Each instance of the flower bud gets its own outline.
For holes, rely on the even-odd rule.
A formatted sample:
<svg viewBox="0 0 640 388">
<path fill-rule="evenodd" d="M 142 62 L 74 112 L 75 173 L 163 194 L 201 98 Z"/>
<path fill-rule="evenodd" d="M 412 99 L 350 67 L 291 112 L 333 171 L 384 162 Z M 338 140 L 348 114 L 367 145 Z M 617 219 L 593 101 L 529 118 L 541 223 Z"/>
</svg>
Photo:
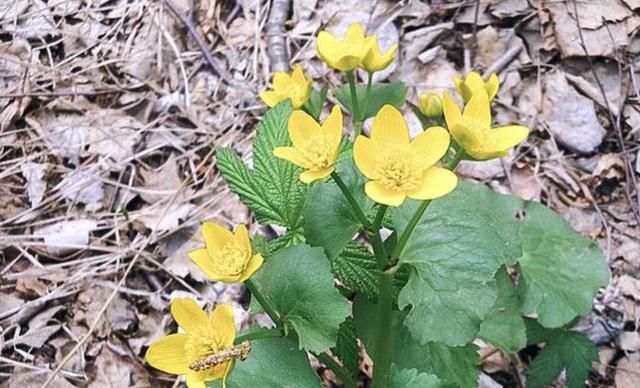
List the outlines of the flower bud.
<svg viewBox="0 0 640 388">
<path fill-rule="evenodd" d="M 442 118 L 443 112 L 443 103 L 441 97 L 433 93 L 426 94 L 422 94 L 420 97 L 420 101 L 419 108 L 421 113 L 426 117 L 433 120 L 438 120 Z"/>
</svg>

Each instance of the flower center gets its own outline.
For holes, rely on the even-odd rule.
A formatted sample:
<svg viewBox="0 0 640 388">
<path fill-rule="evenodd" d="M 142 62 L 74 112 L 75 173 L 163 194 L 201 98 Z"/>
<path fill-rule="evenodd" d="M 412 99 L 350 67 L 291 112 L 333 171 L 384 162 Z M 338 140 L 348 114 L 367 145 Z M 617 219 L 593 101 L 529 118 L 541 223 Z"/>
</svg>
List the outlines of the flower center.
<svg viewBox="0 0 640 388">
<path fill-rule="evenodd" d="M 405 191 L 415 189 L 419 184 L 420 180 L 419 174 L 412 165 L 410 157 L 405 150 L 396 149 L 382 155 L 378 162 L 378 172 L 380 182 L 387 188 L 396 191 Z"/>
<path fill-rule="evenodd" d="M 310 166 L 309 170 L 316 171 L 330 167 L 332 162 L 332 151 L 322 136 L 315 136 L 307 142 L 302 150 L 303 154 L 308 161 Z"/>
<path fill-rule="evenodd" d="M 217 269 L 222 273 L 226 275 L 238 275 L 245 269 L 250 257 L 250 252 L 247 252 L 241 247 L 232 242 L 225 244 L 225 245 L 215 258 L 215 264 Z"/>
<path fill-rule="evenodd" d="M 219 352 L 225 349 L 221 339 L 209 332 L 203 330 L 196 333 L 190 334 L 189 333 L 185 348 L 186 355 L 189 362 L 192 363 Z"/>
</svg>

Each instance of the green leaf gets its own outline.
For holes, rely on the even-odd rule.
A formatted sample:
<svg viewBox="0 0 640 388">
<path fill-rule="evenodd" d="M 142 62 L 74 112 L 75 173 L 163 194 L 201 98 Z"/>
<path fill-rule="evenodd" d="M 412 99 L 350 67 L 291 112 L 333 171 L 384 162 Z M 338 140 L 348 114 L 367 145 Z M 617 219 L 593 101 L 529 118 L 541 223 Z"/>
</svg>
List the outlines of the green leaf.
<svg viewBox="0 0 640 388">
<path fill-rule="evenodd" d="M 396 108 L 400 108 L 404 105 L 407 88 L 402 82 L 395 82 L 386 84 L 377 84 L 372 86 L 368 101 L 366 105 L 366 111 L 363 119 L 375 116 L 382 106 L 388 104 L 395 106 Z M 348 85 L 343 85 L 336 89 L 335 94 L 340 103 L 348 110 L 352 112 L 351 94 Z M 365 103 L 366 89 L 366 85 L 358 85 L 356 91 L 358 98 L 358 106 L 361 110 Z"/>
<path fill-rule="evenodd" d="M 450 347 L 440 342 L 430 342 L 425 345 L 420 345 L 410 334 L 409 330 L 402 323 L 407 313 L 397 311 L 393 311 L 390 351 L 392 364 L 401 369 L 415 369 L 421 373 L 432 374 L 438 377 L 446 387 L 452 386 L 464 388 L 477 386 L 479 375 L 479 357 L 477 345 L 471 344 L 459 347 Z M 371 355 L 374 348 L 377 322 L 377 306 L 360 297 L 356 297 L 353 308 L 356 331 Z"/>
<path fill-rule="evenodd" d="M 238 361 L 227 379 L 227 388 L 244 388 L 249 387 L 272 388 L 320 388 L 321 386 L 319 378 L 310 364 L 306 353 L 297 349 L 294 341 L 284 338 L 269 338 L 252 341 L 252 349 L 245 361 Z M 220 380 L 208 383 L 208 387 L 215 388 L 220 388 L 222 385 Z"/>
<path fill-rule="evenodd" d="M 328 88 L 326 84 L 319 91 L 314 88 L 311 93 L 310 97 L 306 103 L 305 102 L 304 108 L 308 114 L 315 118 L 317 122 L 323 109 L 327 94 Z"/>
<path fill-rule="evenodd" d="M 349 314 L 349 306 L 347 301 L 334 286 L 333 278 L 328 261 L 321 248 L 313 248 L 307 245 L 298 245 L 291 247 L 285 248 L 277 252 L 264 263 L 260 271 L 254 276 L 254 280 L 260 292 L 274 305 L 287 327 L 293 328 L 297 332 L 301 349 L 319 353 L 325 351 L 336 344 L 339 326 Z"/>
<path fill-rule="evenodd" d="M 351 243 L 337 256 L 331 260 L 331 265 L 333 272 L 337 278 L 344 286 L 353 291 L 366 297 L 372 301 L 377 300 L 377 286 L 378 282 L 377 278 L 378 274 L 377 266 L 375 258 L 371 252 L 367 248 L 356 243 Z"/>
<path fill-rule="evenodd" d="M 535 202 L 524 202 L 522 208 L 525 217 L 520 221 L 520 236 L 523 254 L 519 261 L 520 276 L 518 290 L 523 302 L 522 313 L 537 313 L 539 322 L 546 327 L 560 327 L 570 322 L 577 316 L 585 315 L 591 311 L 593 296 L 598 289 L 607 285 L 609 281 L 609 272 L 606 260 L 596 244 L 592 241 L 584 238 L 576 232 L 565 221 L 552 211 Z"/>
<path fill-rule="evenodd" d="M 317 183 L 312 186 L 308 193 L 304 209 L 304 229 L 306 240 L 310 245 L 323 247 L 328 257 L 332 259 L 340 253 L 353 238 L 361 226 L 359 221 L 354 211 L 337 184 L 331 181 Z M 351 160 L 344 160 L 337 165 L 337 172 L 345 183 L 351 193 L 364 211 L 368 211 L 373 205 L 372 201 L 365 195 L 364 190 L 365 179 L 358 171 Z"/>
<path fill-rule="evenodd" d="M 517 286 L 518 294 L 523 303 L 522 313 L 537 313 L 543 325 L 555 326 L 567 323 L 577 316 L 590 311 L 593 296 L 599 287 L 606 285 L 608 278 L 608 269 L 604 258 L 595 245 L 577 234 L 554 212 L 537 203 L 525 201 L 512 196 L 500 195 L 481 185 L 462 182 L 454 192 L 432 203 L 418 225 L 401 255 L 400 262 L 413 268 L 408 283 L 401 291 L 398 302 L 401 308 L 411 305 L 411 310 L 405 322 L 416 339 L 422 343 L 430 341 L 442 341 L 449 345 L 460 345 L 475 339 L 481 322 L 494 305 L 498 293 L 493 278 L 500 265 L 518 265 L 521 272 Z M 395 210 L 393 216 L 396 230 L 403 230 L 417 206 L 416 201 L 407 201 L 403 206 Z M 518 217 L 524 212 L 524 218 Z"/>
<path fill-rule="evenodd" d="M 224 148 L 217 149 L 217 166 L 231 190 L 239 196 L 242 202 L 254 212 L 259 222 L 263 224 L 274 224 L 293 229 L 301 225 L 301 213 L 306 189 L 306 185 L 299 181 L 300 168 L 286 161 L 277 158 L 272 154 L 275 147 L 291 145 L 287 131 L 288 119 L 293 109 L 289 100 L 279 104 L 267 112 L 258 128 L 253 147 L 253 159 L 254 171 L 252 172 L 232 150 Z"/>
<path fill-rule="evenodd" d="M 526 319 L 528 333 L 534 332 L 532 336 L 546 343 L 540 354 L 535 358 L 528 371 L 527 386 L 533 388 L 542 387 L 552 383 L 562 371 L 566 370 L 567 388 L 580 388 L 584 386 L 593 362 L 599 361 L 598 350 L 594 343 L 581 333 L 565 329 L 543 329 L 534 319 Z"/>
<path fill-rule="evenodd" d="M 353 378 L 357 378 L 359 371 L 359 348 L 353 320 L 350 316 L 340 325 L 336 345 L 331 351 L 342 363 L 342 364 L 350 373 Z"/>
<path fill-rule="evenodd" d="M 443 386 L 440 381 L 436 376 L 424 373 L 419 373 L 417 369 L 399 369 L 393 364 L 390 371 L 388 386 L 391 388 L 413 388 L 417 387 L 424 388 L 439 388 Z"/>
<path fill-rule="evenodd" d="M 498 298 L 481 325 L 479 334 L 480 338 L 493 344 L 508 352 L 516 352 L 525 347 L 527 339 L 524 320 L 520 314 L 520 302 L 512 281 L 504 267 L 496 273 L 495 279 L 498 290 Z"/>
</svg>

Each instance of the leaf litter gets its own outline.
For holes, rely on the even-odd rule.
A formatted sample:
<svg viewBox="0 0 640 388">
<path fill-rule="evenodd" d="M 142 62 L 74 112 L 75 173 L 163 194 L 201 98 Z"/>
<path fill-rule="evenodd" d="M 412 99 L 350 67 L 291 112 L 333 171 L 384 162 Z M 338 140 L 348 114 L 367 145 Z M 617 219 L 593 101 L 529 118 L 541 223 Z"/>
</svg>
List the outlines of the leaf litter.
<svg viewBox="0 0 640 388">
<path fill-rule="evenodd" d="M 0 294 L 0 379 L 2 386 L 41 386 L 62 361 L 66 362 L 51 380 L 51 386 L 143 386 L 175 383 L 142 365 L 145 348 L 174 325 L 166 312 L 171 299 L 184 293 L 211 301 L 242 301 L 242 287 L 210 284 L 185 256 L 199 244 L 198 224 L 211 218 L 230 224 L 248 221 L 248 212 L 228 190 L 214 166 L 216 146 L 229 146 L 250 162 L 250 139 L 264 108 L 255 96 L 270 82 L 270 54 L 264 31 L 270 12 L 268 1 L 171 0 L 175 8 L 187 12 L 214 60 L 210 62 L 183 21 L 160 1 L 51 2 L 18 0 L 0 6 L 0 275 L 3 279 Z M 573 1 L 482 0 L 477 2 L 402 2 L 359 0 L 357 6 L 334 0 L 292 0 L 291 19 L 284 26 L 291 61 L 302 63 L 313 77 L 338 81 L 314 56 L 313 36 L 319 28 L 341 29 L 353 22 L 362 22 L 369 32 L 379 32 L 383 47 L 399 42 L 399 60 L 392 69 L 378 76 L 382 80 L 401 80 L 409 84 L 408 101 L 416 102 L 420 92 L 452 90 L 450 78 L 472 69 L 498 72 L 503 85 L 494 112 L 499 125 L 520 120 L 535 130 L 527 142 L 501 161 L 465 163 L 460 168 L 465 178 L 485 182 L 496 191 L 533 199 L 560 212 L 579 232 L 595 240 L 607 256 L 613 272 L 613 284 L 597 295 L 593 312 L 580 327 L 586 335 L 598 337 L 600 363 L 591 373 L 590 386 L 632 387 L 640 384 L 637 324 L 640 319 L 640 240 L 638 186 L 640 124 L 639 45 L 635 32 L 640 23 L 638 0 Z M 481 347 L 485 386 L 511 385 L 524 375 L 528 360 L 513 366 L 505 353 Z M 77 348 L 78 340 L 86 336 L 84 346 Z"/>
</svg>

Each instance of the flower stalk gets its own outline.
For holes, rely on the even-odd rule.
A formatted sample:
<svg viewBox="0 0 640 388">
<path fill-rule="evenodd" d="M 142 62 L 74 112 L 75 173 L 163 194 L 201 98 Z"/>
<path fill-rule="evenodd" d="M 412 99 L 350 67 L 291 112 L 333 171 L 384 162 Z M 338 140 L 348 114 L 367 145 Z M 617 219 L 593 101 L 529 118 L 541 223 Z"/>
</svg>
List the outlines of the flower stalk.
<svg viewBox="0 0 640 388">
<path fill-rule="evenodd" d="M 358 99 L 355 78 L 353 69 L 345 73 L 349 84 L 350 93 L 352 105 L 352 119 L 354 124 L 355 136 L 358 136 L 360 133 L 362 125 L 362 120 L 358 105 Z"/>
<path fill-rule="evenodd" d="M 280 317 L 275 308 L 259 291 L 251 279 L 245 280 L 245 285 L 248 289 L 253 297 L 255 297 L 258 302 L 265 312 L 270 318 L 274 323 L 278 329 L 282 330 L 282 325 Z"/>
</svg>

